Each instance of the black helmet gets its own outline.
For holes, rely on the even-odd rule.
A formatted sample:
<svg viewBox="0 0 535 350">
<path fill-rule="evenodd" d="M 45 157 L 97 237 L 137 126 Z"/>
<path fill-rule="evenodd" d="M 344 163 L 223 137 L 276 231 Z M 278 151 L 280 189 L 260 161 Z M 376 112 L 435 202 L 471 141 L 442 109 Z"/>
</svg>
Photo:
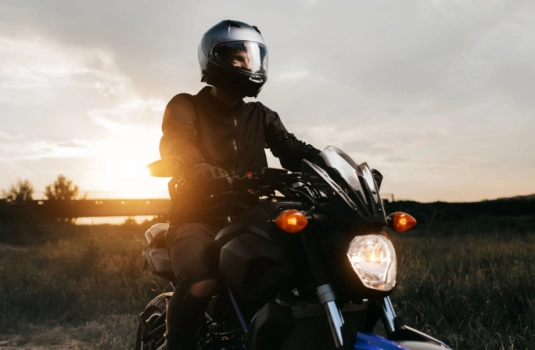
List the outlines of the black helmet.
<svg viewBox="0 0 535 350">
<path fill-rule="evenodd" d="M 201 81 L 223 89 L 240 99 L 246 96 L 256 97 L 267 80 L 267 49 L 259 29 L 239 21 L 225 20 L 210 28 L 203 36 L 198 51 L 198 58 L 202 76 Z"/>
</svg>

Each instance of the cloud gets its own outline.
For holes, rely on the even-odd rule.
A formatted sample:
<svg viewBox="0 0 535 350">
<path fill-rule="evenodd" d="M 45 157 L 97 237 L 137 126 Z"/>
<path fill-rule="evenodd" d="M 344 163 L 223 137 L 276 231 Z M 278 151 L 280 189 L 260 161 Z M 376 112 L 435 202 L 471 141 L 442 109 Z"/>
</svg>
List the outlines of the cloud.
<svg viewBox="0 0 535 350">
<path fill-rule="evenodd" d="M 311 76 L 311 71 L 307 67 L 306 60 L 301 58 L 295 57 L 294 58 L 281 62 L 278 66 L 271 70 L 270 76 L 270 80 L 277 81 L 280 83 L 287 83 L 291 81 L 301 81 Z"/>
<path fill-rule="evenodd" d="M 101 49 L 91 48 L 66 48 L 54 42 L 36 37 L 29 39 L 19 40 L 0 37 L 0 90 L 4 96 L 4 101 L 20 105 L 21 99 L 31 95 L 37 97 L 37 102 L 50 103 L 50 89 L 93 89 L 105 97 L 123 95 L 129 82 L 127 78 L 118 71 L 111 54 Z"/>
<path fill-rule="evenodd" d="M 145 100 L 137 97 L 131 97 L 110 108 L 104 109 L 94 109 L 89 111 L 88 114 L 96 124 L 101 125 L 110 130 L 115 128 L 112 126 L 118 123 L 125 123 L 130 124 L 134 123 L 138 124 L 153 123 L 154 119 L 147 118 L 147 114 L 156 115 L 160 118 L 163 114 L 164 109 L 167 102 L 161 99 L 153 98 Z"/>
<path fill-rule="evenodd" d="M 88 142 L 84 140 L 80 140 L 76 139 L 63 141 L 57 141 L 42 139 L 35 139 L 25 135 L 9 136 L 1 135 L 0 144 L 0 162 L 15 162 L 39 159 L 56 158 L 76 158 L 87 157 L 91 155 L 90 146 Z"/>
<path fill-rule="evenodd" d="M 23 130 L 34 139 L 61 141 L 65 138 L 75 138 L 89 140 L 94 140 L 103 134 L 96 129 L 107 125 L 98 121 L 107 120 L 130 124 L 159 125 L 160 121 L 155 122 L 156 115 L 159 120 L 165 104 L 162 99 L 151 97 L 139 97 L 129 78 L 118 69 L 113 54 L 101 48 L 67 46 L 51 40 L 37 37 L 29 39 L 9 39 L 0 37 L 0 103 L 3 107 L 3 118 L 10 123 L 3 123 L 3 132 L 7 134 L 18 134 Z M 20 139 L 16 142 L 32 144 L 20 146 L 31 154 L 36 154 L 32 151 L 38 148 L 34 141 L 27 139 Z M 59 125 L 55 128 L 50 128 L 50 125 Z"/>
<path fill-rule="evenodd" d="M 0 139 L 11 140 L 12 138 L 12 136 L 4 132 L 0 131 Z"/>
</svg>

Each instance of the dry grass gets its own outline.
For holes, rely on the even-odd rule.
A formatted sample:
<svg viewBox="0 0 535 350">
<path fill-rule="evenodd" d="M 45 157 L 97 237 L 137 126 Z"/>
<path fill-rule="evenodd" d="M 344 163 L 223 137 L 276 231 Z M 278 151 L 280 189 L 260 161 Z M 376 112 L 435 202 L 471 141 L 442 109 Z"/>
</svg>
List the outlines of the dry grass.
<svg viewBox="0 0 535 350">
<path fill-rule="evenodd" d="M 57 227 L 62 233 L 55 232 L 55 239 L 35 246 L 27 246 L 25 250 L 3 250 L 0 254 L 0 341 L 9 341 L 9 345 L 28 345 L 67 346 L 71 349 L 78 347 L 86 349 L 89 343 L 94 349 L 131 349 L 133 345 L 138 314 L 153 296 L 164 290 L 166 284 L 143 270 L 144 227 L 130 226 L 106 226 L 84 227 L 69 225 Z"/>
<path fill-rule="evenodd" d="M 392 296 L 397 312 L 403 316 L 406 323 L 431 334 L 446 342 L 455 349 L 531 349 L 535 343 L 535 273 L 532 253 L 535 248 L 535 231 L 529 232 L 460 233 L 436 235 L 424 234 L 397 235 L 393 237 L 398 255 L 399 266 L 398 273 L 398 286 Z"/>
</svg>

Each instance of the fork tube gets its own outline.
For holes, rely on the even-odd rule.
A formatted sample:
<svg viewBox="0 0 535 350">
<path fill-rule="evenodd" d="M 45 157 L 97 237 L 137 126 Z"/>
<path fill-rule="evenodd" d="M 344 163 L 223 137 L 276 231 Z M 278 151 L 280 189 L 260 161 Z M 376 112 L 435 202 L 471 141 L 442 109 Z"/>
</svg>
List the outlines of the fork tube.
<svg viewBox="0 0 535 350">
<path fill-rule="evenodd" d="M 336 297 L 332 286 L 328 283 L 321 260 L 320 255 L 317 249 L 318 244 L 316 236 L 312 236 L 312 232 L 306 230 L 300 234 L 306 252 L 307 254 L 315 282 L 318 287 L 316 288 L 319 301 L 325 308 L 332 335 L 337 349 L 343 348 L 344 344 L 342 329 L 344 322 L 343 318 L 336 304 Z"/>
<path fill-rule="evenodd" d="M 395 321 L 396 315 L 393 306 L 389 297 L 389 296 L 384 297 L 381 302 L 382 316 L 383 322 L 387 332 L 387 334 L 390 334 L 394 332 L 396 328 L 395 325 Z"/>
<path fill-rule="evenodd" d="M 336 348 L 342 348 L 344 344 L 342 332 L 342 329 L 344 322 L 342 315 L 336 304 L 335 299 L 334 293 L 331 286 L 329 284 L 325 284 L 321 286 L 320 285 L 317 289 L 319 301 L 323 304 L 327 314 L 329 323 Z"/>
</svg>

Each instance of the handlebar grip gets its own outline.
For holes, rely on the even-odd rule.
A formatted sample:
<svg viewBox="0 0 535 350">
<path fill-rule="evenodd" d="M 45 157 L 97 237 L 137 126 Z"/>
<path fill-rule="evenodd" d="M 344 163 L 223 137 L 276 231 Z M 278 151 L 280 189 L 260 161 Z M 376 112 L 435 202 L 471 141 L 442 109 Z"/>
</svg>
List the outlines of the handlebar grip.
<svg viewBox="0 0 535 350">
<path fill-rule="evenodd" d="M 257 182 L 248 177 L 233 177 L 232 180 L 231 189 L 237 191 L 243 191 L 257 188 L 256 183 Z"/>
</svg>

